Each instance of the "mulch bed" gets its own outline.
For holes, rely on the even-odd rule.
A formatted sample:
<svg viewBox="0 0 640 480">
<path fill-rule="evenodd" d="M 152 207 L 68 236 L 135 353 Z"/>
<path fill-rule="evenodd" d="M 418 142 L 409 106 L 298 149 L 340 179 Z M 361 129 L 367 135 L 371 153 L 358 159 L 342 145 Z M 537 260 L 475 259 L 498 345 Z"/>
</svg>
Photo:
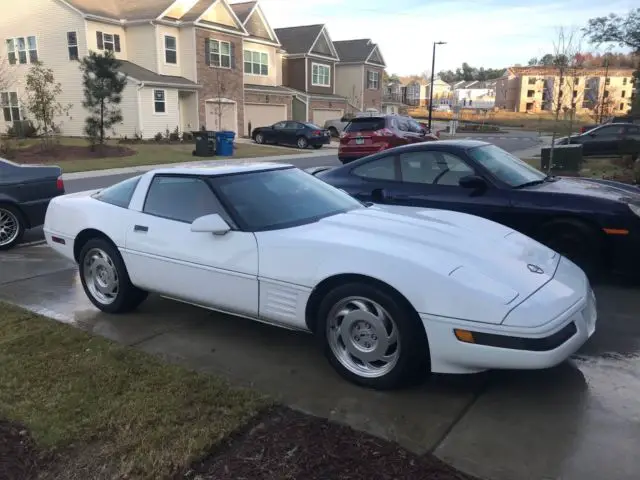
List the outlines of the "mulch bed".
<svg viewBox="0 0 640 480">
<path fill-rule="evenodd" d="M 23 426 L 0 419 L 0 479 L 13 480 L 30 480 L 37 478 L 39 456 L 34 442 L 29 433 Z"/>
<path fill-rule="evenodd" d="M 90 146 L 58 145 L 49 150 L 43 150 L 41 145 L 36 144 L 28 147 L 16 149 L 11 152 L 11 160 L 20 163 L 34 164 L 37 163 L 46 163 L 67 160 L 78 160 L 95 159 L 111 157 L 125 157 L 135 155 L 136 151 L 130 148 L 117 145 L 110 145 L 96 146 L 93 151 Z"/>
<path fill-rule="evenodd" d="M 316 417 L 303 414 L 281 406 L 261 418 L 249 431 L 230 440 L 225 448 L 219 449 L 203 460 L 195 463 L 185 472 L 179 472 L 173 479 L 212 480 L 376 480 L 406 479 L 417 480 L 477 480 L 456 470 L 431 455 L 418 456 L 390 442 Z"/>
</svg>

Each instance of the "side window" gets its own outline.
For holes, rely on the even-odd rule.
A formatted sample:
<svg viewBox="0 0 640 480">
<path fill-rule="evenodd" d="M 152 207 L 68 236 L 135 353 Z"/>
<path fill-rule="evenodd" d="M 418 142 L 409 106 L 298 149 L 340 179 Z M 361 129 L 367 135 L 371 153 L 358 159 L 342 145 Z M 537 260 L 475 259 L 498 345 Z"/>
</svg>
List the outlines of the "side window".
<svg viewBox="0 0 640 480">
<path fill-rule="evenodd" d="M 405 119 L 401 118 L 397 118 L 395 119 L 397 127 L 397 128 L 402 131 L 410 131 L 410 127 L 408 121 Z"/>
<path fill-rule="evenodd" d="M 286 125 L 287 122 L 279 122 L 273 125 L 274 129 L 284 129 Z"/>
<path fill-rule="evenodd" d="M 603 127 L 595 132 L 598 136 L 611 136 L 616 135 L 622 133 L 622 127 L 615 126 L 611 125 L 613 126 L 609 126 Z"/>
<path fill-rule="evenodd" d="M 400 155 L 400 164 L 402 181 L 412 183 L 419 183 L 432 185 L 457 186 L 461 177 L 474 174 L 474 171 L 459 158 L 451 154 L 434 151 L 425 151 L 421 152 L 411 152 Z"/>
<path fill-rule="evenodd" d="M 297 122 L 289 121 L 287 121 L 284 128 L 290 130 L 296 130 L 303 127 Z"/>
<path fill-rule="evenodd" d="M 94 195 L 95 199 L 123 208 L 128 208 L 129 205 L 138 183 L 141 177 L 137 177 L 131 178 L 118 183 L 102 190 Z"/>
<path fill-rule="evenodd" d="M 396 176 L 395 157 L 391 156 L 369 162 L 363 165 L 356 167 L 351 173 L 364 178 L 383 180 L 396 180 Z"/>
<path fill-rule="evenodd" d="M 636 135 L 640 134 L 640 126 L 628 126 L 627 129 L 627 133 L 632 135 Z"/>
<path fill-rule="evenodd" d="M 223 215 L 223 209 L 211 189 L 204 180 L 196 177 L 185 177 L 165 175 L 156 175 L 151 182 L 144 206 L 143 212 L 152 215 L 182 222 L 191 223 L 199 217 L 217 213 Z"/>
<path fill-rule="evenodd" d="M 410 131 L 416 133 L 422 133 L 423 130 L 420 124 L 414 120 L 410 119 L 411 120 L 408 120 L 410 128 Z"/>
</svg>

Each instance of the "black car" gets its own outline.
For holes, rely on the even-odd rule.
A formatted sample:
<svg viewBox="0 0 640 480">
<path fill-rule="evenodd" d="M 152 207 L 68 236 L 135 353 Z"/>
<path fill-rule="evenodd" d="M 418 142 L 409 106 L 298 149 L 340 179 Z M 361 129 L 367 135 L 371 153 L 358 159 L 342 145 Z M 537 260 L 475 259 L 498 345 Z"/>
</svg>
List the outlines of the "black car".
<svg viewBox="0 0 640 480">
<path fill-rule="evenodd" d="M 259 144 L 265 144 L 269 143 L 273 144 L 296 145 L 298 148 L 305 149 L 309 146 L 318 149 L 325 145 L 330 144 L 331 137 L 330 132 L 312 123 L 293 121 L 281 121 L 270 126 L 255 128 L 252 133 L 252 139 Z"/>
<path fill-rule="evenodd" d="M 8 250 L 20 242 L 25 231 L 43 224 L 47 208 L 51 199 L 65 193 L 61 168 L 57 166 L 42 166 L 36 165 L 30 166 L 20 165 L 0 158 L 0 250 Z"/>
<path fill-rule="evenodd" d="M 604 267 L 637 272 L 640 262 L 640 188 L 612 181 L 567 177 L 549 177 L 495 145 L 480 141 L 460 140 L 446 140 L 398 147 L 337 167 L 308 169 L 309 173 L 365 202 L 455 210 L 487 218 L 510 227 L 538 240 L 575 261 L 589 274 L 594 275 Z"/>
<path fill-rule="evenodd" d="M 557 139 L 555 145 L 582 144 L 583 156 L 611 155 L 617 155 L 623 153 L 633 153 L 637 156 L 640 145 L 640 125 L 629 123 L 611 123 L 596 127 L 581 134 Z"/>
</svg>

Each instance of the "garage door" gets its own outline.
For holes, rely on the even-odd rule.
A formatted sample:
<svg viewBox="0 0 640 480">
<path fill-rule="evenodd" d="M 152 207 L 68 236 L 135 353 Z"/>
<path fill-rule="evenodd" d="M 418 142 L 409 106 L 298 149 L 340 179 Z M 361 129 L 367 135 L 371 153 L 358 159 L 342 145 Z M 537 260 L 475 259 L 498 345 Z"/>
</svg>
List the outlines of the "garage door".
<svg viewBox="0 0 640 480">
<path fill-rule="evenodd" d="M 327 120 L 331 120 L 340 119 L 343 115 L 343 110 L 331 109 L 312 109 L 312 122 L 320 127 L 324 127 L 324 125 Z"/>
<path fill-rule="evenodd" d="M 251 128 L 254 129 L 260 127 L 269 126 L 273 124 L 287 119 L 287 111 L 285 105 L 245 104 L 245 134 L 249 134 L 249 130 L 248 126 L 251 122 Z"/>
<path fill-rule="evenodd" d="M 207 130 L 219 131 L 223 130 L 237 132 L 237 123 L 236 104 L 231 102 L 226 102 L 210 101 L 206 103 L 206 126 Z"/>
</svg>

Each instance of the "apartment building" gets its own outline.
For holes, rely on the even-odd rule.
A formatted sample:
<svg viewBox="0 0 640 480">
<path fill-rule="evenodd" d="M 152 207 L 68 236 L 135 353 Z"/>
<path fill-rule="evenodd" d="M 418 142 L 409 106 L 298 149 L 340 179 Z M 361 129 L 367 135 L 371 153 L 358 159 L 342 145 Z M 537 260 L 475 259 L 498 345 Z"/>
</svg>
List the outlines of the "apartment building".
<svg viewBox="0 0 640 480">
<path fill-rule="evenodd" d="M 531 67 L 512 67 L 507 70 L 504 76 L 496 80 L 496 91 L 495 106 L 509 111 L 520 112 L 553 111 L 559 104 L 563 110 L 574 109 L 579 113 L 602 107 L 609 114 L 619 115 L 627 112 L 630 107 L 630 101 L 633 91 L 633 70 L 620 68 L 585 68 L 569 69 L 563 74 L 562 83 L 557 67 L 533 66 Z"/>
</svg>

